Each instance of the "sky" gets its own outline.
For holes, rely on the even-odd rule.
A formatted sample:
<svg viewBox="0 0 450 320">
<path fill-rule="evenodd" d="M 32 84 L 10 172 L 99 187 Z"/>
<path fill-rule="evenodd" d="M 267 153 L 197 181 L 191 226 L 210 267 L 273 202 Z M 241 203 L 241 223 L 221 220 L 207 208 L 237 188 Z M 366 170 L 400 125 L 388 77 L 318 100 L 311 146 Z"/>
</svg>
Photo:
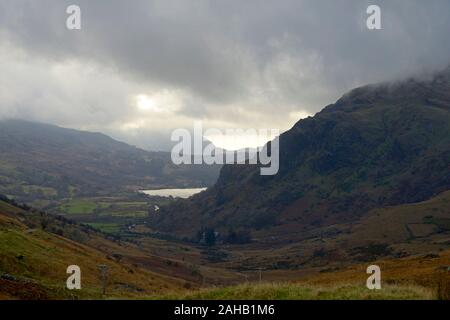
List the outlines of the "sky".
<svg viewBox="0 0 450 320">
<path fill-rule="evenodd" d="M 117 0 L 0 0 L 0 118 L 16 118 L 49 123 L 72 128 L 103 132 L 117 139 L 151 150 L 171 150 L 170 134 L 176 128 L 192 129 L 195 121 L 202 121 L 204 128 L 231 129 L 271 129 L 288 130 L 300 119 L 313 115 L 354 87 L 376 82 L 396 80 L 442 69 L 450 64 L 450 0 L 392 0 L 387 1 L 341 0 L 238 0 L 121 1 Z M 381 9 L 381 30 L 368 30 L 366 7 L 376 3 Z M 67 10 L 68 5 L 78 5 L 81 10 L 81 30 L 66 29 Z M 209 138 L 217 145 L 230 149 L 237 148 L 236 139 Z M 255 137 L 243 137 L 238 144 L 254 146 Z"/>
</svg>

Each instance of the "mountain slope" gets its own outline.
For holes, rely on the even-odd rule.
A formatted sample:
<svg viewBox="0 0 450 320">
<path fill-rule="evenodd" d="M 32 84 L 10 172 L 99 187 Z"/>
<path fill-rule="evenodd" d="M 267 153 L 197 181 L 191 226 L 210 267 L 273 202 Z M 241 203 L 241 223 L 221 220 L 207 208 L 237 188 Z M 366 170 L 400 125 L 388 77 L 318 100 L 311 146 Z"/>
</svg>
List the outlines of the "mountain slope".
<svg viewBox="0 0 450 320">
<path fill-rule="evenodd" d="M 170 153 L 162 152 L 150 152 L 122 143 L 102 134 L 62 128 L 52 125 L 16 120 L 2 120 L 0 124 L 0 191 L 24 202 L 29 202 L 36 198 L 61 198 L 71 196 L 91 196 L 108 194 L 120 191 L 162 187 L 193 186 L 213 185 L 218 174 L 218 167 L 198 166 L 176 166 L 171 163 Z"/>
<path fill-rule="evenodd" d="M 131 244 L 114 242 L 105 238 L 93 230 L 76 224 L 61 217 L 53 216 L 24 207 L 19 207 L 13 202 L 0 200 L 0 299 L 25 299 L 98 298 L 102 296 L 102 283 L 98 269 L 99 265 L 108 265 L 108 274 L 107 295 L 111 297 L 115 296 L 126 297 L 135 297 L 162 292 L 169 290 L 180 290 L 186 282 L 181 279 L 156 273 L 134 263 L 127 262 L 127 254 L 131 256 L 142 254 Z M 66 270 L 69 265 L 78 265 L 81 269 L 81 277 L 82 291 L 68 291 L 65 287 L 67 277 Z M 146 259 L 153 259 L 148 255 Z"/>
<path fill-rule="evenodd" d="M 282 235 L 284 226 L 294 227 L 298 230 L 306 230 L 338 223 L 355 221 L 372 209 L 385 206 L 423 201 L 450 188 L 450 68 L 426 80 L 408 80 L 398 83 L 373 85 L 355 89 L 314 116 L 300 121 L 290 130 L 280 136 L 280 172 L 274 176 L 260 176 L 257 166 L 243 165 L 227 165 L 222 168 L 218 181 L 214 187 L 190 199 L 165 208 L 150 222 L 159 230 L 173 232 L 181 236 L 192 236 L 203 227 L 212 227 L 222 232 L 229 228 L 270 229 L 277 228 Z M 189 218 L 190 224 L 184 223 Z"/>
</svg>

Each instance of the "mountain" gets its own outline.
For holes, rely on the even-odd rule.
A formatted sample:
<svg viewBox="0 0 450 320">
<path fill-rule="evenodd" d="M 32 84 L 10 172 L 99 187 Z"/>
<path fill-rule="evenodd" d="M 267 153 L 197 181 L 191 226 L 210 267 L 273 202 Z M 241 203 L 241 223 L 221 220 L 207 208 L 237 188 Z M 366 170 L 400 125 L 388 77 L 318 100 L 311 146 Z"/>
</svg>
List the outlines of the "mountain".
<svg viewBox="0 0 450 320">
<path fill-rule="evenodd" d="M 2 120 L 0 124 L 0 191 L 22 201 L 31 201 L 37 198 L 62 198 L 72 196 L 85 196 L 106 195 L 117 192 L 166 187 L 200 187 L 212 185 L 218 177 L 219 166 L 173 166 L 168 152 L 149 152 L 115 140 L 103 134 L 68 129 L 46 124 L 17 120 Z"/>
<path fill-rule="evenodd" d="M 385 83 L 360 87 L 346 94 L 335 103 L 328 106 L 314 116 L 301 120 L 279 137 L 280 149 L 280 170 L 276 176 L 261 176 L 258 166 L 246 165 L 226 165 L 222 168 L 217 183 L 206 191 L 186 200 L 161 208 L 161 212 L 150 220 L 155 229 L 185 237 L 193 237 L 201 229 L 207 227 L 223 232 L 229 229 L 265 230 L 266 234 L 283 235 L 289 230 L 301 232 L 347 222 L 357 221 L 372 209 L 423 201 L 450 189 L 450 68 L 427 79 L 410 79 L 394 83 Z M 190 224 L 184 223 L 189 218 Z"/>
</svg>

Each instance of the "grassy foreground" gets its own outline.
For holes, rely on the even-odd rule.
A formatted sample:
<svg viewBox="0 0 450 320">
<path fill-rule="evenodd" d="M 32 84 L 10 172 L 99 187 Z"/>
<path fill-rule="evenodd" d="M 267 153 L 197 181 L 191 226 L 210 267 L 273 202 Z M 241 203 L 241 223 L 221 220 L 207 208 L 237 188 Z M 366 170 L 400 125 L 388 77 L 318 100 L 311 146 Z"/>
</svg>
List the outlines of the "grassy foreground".
<svg viewBox="0 0 450 320">
<path fill-rule="evenodd" d="M 432 291 L 423 287 L 417 286 L 408 286 L 386 285 L 380 290 L 369 290 L 364 286 L 346 285 L 338 287 L 325 287 L 305 286 L 297 284 L 281 283 L 263 283 L 261 284 L 246 284 L 235 286 L 219 288 L 204 289 L 186 294 L 178 294 L 152 297 L 152 299 L 169 299 L 192 300 L 242 300 L 246 299 L 263 300 L 358 300 L 427 300 L 435 298 Z"/>
</svg>

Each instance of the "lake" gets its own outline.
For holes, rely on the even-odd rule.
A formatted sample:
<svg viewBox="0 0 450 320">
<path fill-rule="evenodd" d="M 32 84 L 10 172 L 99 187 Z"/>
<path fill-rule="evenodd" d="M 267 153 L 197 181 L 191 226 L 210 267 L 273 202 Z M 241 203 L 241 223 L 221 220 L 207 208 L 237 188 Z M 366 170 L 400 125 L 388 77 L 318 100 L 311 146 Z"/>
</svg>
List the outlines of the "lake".
<svg viewBox="0 0 450 320">
<path fill-rule="evenodd" d="M 146 190 L 139 191 L 147 195 L 154 196 L 169 197 L 188 198 L 193 195 L 203 191 L 207 189 L 208 188 L 185 188 L 181 189 L 166 189 Z"/>
</svg>

